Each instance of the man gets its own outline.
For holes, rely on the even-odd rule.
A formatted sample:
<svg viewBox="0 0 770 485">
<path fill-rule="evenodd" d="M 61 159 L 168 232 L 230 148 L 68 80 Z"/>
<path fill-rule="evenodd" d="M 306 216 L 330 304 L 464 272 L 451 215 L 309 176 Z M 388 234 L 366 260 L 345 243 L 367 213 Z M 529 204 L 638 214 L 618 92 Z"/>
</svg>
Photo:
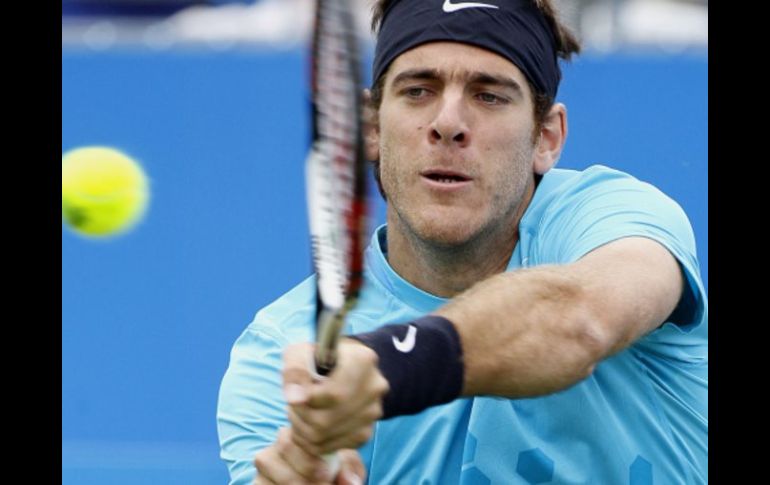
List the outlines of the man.
<svg viewBox="0 0 770 485">
<path fill-rule="evenodd" d="M 223 457 L 229 464 L 233 483 L 248 483 L 258 469 L 257 483 L 357 483 L 365 477 L 375 484 L 585 483 L 598 484 L 707 483 L 707 307 L 689 221 L 679 206 L 655 188 L 618 171 L 597 165 L 581 172 L 554 168 L 567 134 L 566 107 L 554 102 L 560 77 L 557 57 L 568 59 L 579 45 L 555 17 L 550 0 L 490 0 L 484 3 L 434 0 L 379 1 L 373 23 L 379 27 L 366 142 L 387 206 L 387 225 L 378 229 L 367 252 L 366 281 L 358 307 L 348 316 L 348 338 L 341 342 L 337 368 L 324 382 L 315 381 L 308 370 L 312 336 L 314 283 L 309 279 L 262 311 L 237 342 L 221 390 L 218 418 Z M 337 450 L 343 466 L 336 477 L 320 457 Z"/>
</svg>

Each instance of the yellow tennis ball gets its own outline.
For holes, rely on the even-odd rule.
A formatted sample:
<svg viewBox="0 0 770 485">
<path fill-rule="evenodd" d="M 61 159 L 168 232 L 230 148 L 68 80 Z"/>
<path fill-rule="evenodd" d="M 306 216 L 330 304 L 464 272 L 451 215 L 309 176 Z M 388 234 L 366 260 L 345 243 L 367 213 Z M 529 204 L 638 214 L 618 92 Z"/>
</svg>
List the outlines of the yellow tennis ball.
<svg viewBox="0 0 770 485">
<path fill-rule="evenodd" d="M 143 216 L 147 208 L 149 198 L 148 179 L 140 165 L 130 157 L 113 148 L 97 146 L 92 146 L 74 149 L 62 155 L 62 220 L 71 228 L 81 235 L 100 237 L 115 235 L 126 231 L 134 226 Z"/>
</svg>

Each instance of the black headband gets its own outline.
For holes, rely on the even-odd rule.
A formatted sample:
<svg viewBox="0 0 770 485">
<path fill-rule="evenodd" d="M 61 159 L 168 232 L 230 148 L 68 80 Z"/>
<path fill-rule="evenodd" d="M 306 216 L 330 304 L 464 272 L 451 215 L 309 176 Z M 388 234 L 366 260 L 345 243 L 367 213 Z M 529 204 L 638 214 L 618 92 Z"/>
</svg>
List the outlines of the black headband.
<svg viewBox="0 0 770 485">
<path fill-rule="evenodd" d="M 373 66 L 373 78 L 376 82 L 393 60 L 402 53 L 421 44 L 434 41 L 453 41 L 477 46 L 494 52 L 508 59 L 521 70 L 538 92 L 547 94 L 555 98 L 561 76 L 553 36 L 546 20 L 532 0 L 484 0 L 480 2 L 468 2 L 457 0 L 393 0 L 386 10 L 380 27 Z"/>
</svg>

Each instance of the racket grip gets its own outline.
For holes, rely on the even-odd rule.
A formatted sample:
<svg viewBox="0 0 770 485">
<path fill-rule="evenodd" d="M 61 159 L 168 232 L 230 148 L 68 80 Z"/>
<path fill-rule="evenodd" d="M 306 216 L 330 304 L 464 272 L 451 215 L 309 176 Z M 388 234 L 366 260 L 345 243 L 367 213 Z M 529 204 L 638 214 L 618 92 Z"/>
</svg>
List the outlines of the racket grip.
<svg viewBox="0 0 770 485">
<path fill-rule="evenodd" d="M 340 461 L 338 452 L 326 454 L 321 457 L 324 459 L 332 477 L 336 478 L 340 470 Z M 309 364 L 310 369 L 315 381 L 321 381 L 327 378 L 329 370 L 325 369 L 317 364 L 315 357 L 313 357 Z"/>
<path fill-rule="evenodd" d="M 339 473 L 340 469 L 340 463 L 339 454 L 336 452 L 324 455 L 323 458 L 327 465 L 331 473 L 332 477 L 336 478 Z"/>
</svg>

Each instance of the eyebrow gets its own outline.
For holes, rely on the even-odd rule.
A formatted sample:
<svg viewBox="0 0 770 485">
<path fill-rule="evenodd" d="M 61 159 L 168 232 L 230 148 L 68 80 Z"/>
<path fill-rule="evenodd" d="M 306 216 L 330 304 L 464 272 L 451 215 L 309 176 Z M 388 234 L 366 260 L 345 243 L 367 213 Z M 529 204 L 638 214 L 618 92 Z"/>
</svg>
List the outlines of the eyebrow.
<svg viewBox="0 0 770 485">
<path fill-rule="evenodd" d="M 407 80 L 436 80 L 440 78 L 439 71 L 436 69 L 422 69 L 419 68 L 415 69 L 409 69 L 398 74 L 392 81 L 392 85 L 396 85 Z"/>
<path fill-rule="evenodd" d="M 469 78 L 469 82 L 473 84 L 482 84 L 499 86 L 509 88 L 515 91 L 520 95 L 523 95 L 523 90 L 519 83 L 510 77 L 500 76 L 479 72 L 473 72 Z"/>
<path fill-rule="evenodd" d="M 499 86 L 509 88 L 515 91 L 520 95 L 523 95 L 523 90 L 520 84 L 510 77 L 495 75 L 483 72 L 479 72 L 475 71 L 470 73 L 466 76 L 469 83 L 474 84 L 482 84 Z M 404 71 L 400 73 L 393 79 L 392 84 L 395 86 L 407 80 L 438 80 L 441 78 L 439 70 L 435 69 L 422 69 L 418 68 Z"/>
</svg>

